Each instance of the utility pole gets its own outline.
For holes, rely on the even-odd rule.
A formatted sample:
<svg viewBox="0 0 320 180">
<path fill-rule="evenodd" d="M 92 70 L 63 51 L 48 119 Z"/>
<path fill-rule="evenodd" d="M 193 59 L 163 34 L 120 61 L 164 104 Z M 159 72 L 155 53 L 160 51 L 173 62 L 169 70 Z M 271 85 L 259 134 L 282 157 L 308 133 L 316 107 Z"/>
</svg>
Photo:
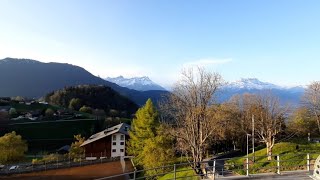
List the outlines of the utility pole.
<svg viewBox="0 0 320 180">
<path fill-rule="evenodd" d="M 252 148 L 253 158 L 253 162 L 255 162 L 255 140 L 254 135 L 255 131 L 254 120 L 254 115 L 252 115 Z"/>
</svg>

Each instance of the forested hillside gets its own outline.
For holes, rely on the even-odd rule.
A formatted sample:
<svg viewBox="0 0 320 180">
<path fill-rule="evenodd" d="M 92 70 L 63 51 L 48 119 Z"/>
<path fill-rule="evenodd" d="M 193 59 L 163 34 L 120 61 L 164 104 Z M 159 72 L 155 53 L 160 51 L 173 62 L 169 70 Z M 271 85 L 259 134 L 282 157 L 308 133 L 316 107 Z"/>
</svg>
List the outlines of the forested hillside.
<svg viewBox="0 0 320 180">
<path fill-rule="evenodd" d="M 78 86 L 72 87 L 67 87 L 63 89 L 52 92 L 46 95 L 45 99 L 48 103 L 61 106 L 66 107 L 73 109 L 78 110 L 82 107 L 88 107 L 94 109 L 100 109 L 104 110 L 108 114 L 115 110 L 123 117 L 130 117 L 138 109 L 138 105 L 129 99 L 121 95 L 109 87 L 105 86 L 89 85 L 82 85 Z"/>
</svg>

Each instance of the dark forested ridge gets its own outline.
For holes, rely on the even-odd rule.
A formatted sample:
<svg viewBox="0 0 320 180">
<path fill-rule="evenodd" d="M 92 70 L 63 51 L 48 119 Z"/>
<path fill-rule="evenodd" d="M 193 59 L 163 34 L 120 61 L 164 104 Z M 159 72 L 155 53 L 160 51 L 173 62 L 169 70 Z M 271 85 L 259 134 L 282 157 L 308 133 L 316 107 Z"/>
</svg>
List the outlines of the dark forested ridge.
<svg viewBox="0 0 320 180">
<path fill-rule="evenodd" d="M 149 91 L 141 92 L 122 87 L 93 75 L 83 68 L 69 64 L 57 63 L 43 63 L 38 61 L 27 59 L 22 59 L 7 58 L 0 60 L 0 82 L 1 86 L 0 91 L 0 96 L 12 97 L 13 96 L 21 96 L 31 98 L 38 98 L 43 96 L 50 92 L 66 87 L 80 85 L 105 85 L 110 87 L 121 94 L 129 98 L 139 105 L 142 105 L 149 98 L 156 100 L 160 98 L 161 94 L 168 93 L 165 91 Z"/>
<path fill-rule="evenodd" d="M 106 86 L 98 85 L 81 85 L 73 87 L 69 87 L 49 93 L 45 98 L 46 101 L 51 104 L 65 107 L 69 107 L 70 103 L 72 99 L 80 99 L 80 106 L 86 106 L 90 107 L 94 109 L 102 109 L 107 112 L 113 109 L 126 114 L 125 116 L 129 116 L 135 113 L 138 108 L 138 105 L 126 97 L 122 96 L 111 88 Z"/>
</svg>

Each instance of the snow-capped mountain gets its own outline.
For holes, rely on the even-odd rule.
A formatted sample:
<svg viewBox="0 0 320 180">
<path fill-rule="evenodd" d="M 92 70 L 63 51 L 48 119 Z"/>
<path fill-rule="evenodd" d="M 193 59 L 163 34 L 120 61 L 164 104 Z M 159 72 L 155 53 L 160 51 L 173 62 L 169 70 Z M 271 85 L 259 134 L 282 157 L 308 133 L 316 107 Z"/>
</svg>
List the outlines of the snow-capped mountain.
<svg viewBox="0 0 320 180">
<path fill-rule="evenodd" d="M 226 101 L 232 97 L 233 95 L 238 94 L 250 93 L 257 94 L 265 93 L 270 91 L 273 95 L 277 96 L 283 104 L 289 103 L 295 106 L 297 106 L 300 104 L 301 98 L 305 90 L 306 89 L 302 86 L 289 87 L 276 85 L 268 82 L 263 82 L 255 78 L 243 78 L 239 80 L 234 82 L 229 83 L 222 88 L 221 91 L 222 91 L 219 100 L 223 102 Z"/>
<path fill-rule="evenodd" d="M 141 77 L 125 78 L 122 76 L 118 76 L 120 77 L 111 78 L 109 77 L 105 79 L 105 80 L 118 84 L 119 86 L 126 87 L 130 89 L 138 90 L 139 91 L 158 90 L 165 90 L 164 88 L 150 80 L 150 78 L 145 76 Z"/>
<path fill-rule="evenodd" d="M 283 87 L 270 83 L 261 81 L 256 78 L 242 78 L 242 79 L 231 83 L 226 86 L 228 88 L 232 88 L 237 89 L 241 88 L 242 89 L 256 89 L 260 90 L 265 89 L 282 89 Z"/>
</svg>

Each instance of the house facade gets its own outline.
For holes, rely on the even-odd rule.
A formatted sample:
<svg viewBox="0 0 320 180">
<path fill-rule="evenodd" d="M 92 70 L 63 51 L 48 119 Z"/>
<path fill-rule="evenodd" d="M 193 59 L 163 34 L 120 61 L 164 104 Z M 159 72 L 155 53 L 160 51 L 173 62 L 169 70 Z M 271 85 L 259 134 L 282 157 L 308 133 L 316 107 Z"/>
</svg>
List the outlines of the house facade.
<svg viewBox="0 0 320 180">
<path fill-rule="evenodd" d="M 126 135 L 121 133 L 116 133 L 112 135 L 112 139 L 111 152 L 111 157 L 125 156 L 125 145 Z"/>
<path fill-rule="evenodd" d="M 126 154 L 126 141 L 129 137 L 128 130 L 129 132 L 130 126 L 130 125 L 123 123 L 118 125 L 117 125 L 95 134 L 89 137 L 80 147 L 84 147 L 86 157 L 97 157 L 95 158 L 105 157 L 109 158 L 110 157 L 116 157 L 125 156 Z"/>
</svg>

